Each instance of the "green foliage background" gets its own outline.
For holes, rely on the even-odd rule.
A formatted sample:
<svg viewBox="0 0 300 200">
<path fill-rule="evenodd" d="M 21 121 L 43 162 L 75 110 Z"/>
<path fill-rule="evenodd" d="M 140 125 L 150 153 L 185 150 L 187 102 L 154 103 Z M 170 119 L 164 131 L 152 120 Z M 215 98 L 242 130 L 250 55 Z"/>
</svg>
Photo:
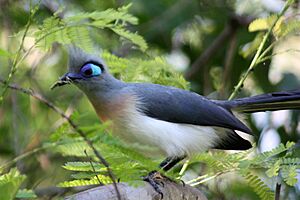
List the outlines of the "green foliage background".
<svg viewBox="0 0 300 200">
<path fill-rule="evenodd" d="M 228 98 L 250 64 L 260 45 L 264 44 L 262 53 L 255 64 L 254 70 L 247 78 L 237 96 L 248 96 L 253 94 L 299 88 L 299 78 L 294 74 L 282 74 L 282 81 L 273 84 L 268 78 L 271 62 L 277 52 L 272 48 L 292 37 L 299 37 L 300 23 L 296 16 L 299 11 L 296 2 L 290 1 L 290 14 L 279 16 L 269 11 L 258 3 L 243 12 L 255 20 L 248 26 L 241 22 L 207 62 L 191 77 L 187 76 L 184 71 L 176 71 L 166 57 L 175 51 L 189 60 L 188 68 L 192 67 L 202 55 L 232 22 L 244 1 L 205 1 L 186 1 L 182 0 L 152 1 L 135 0 L 131 1 L 5 1 L 1 4 L 0 77 L 25 88 L 31 88 L 65 111 L 94 144 L 96 148 L 109 163 L 113 172 L 120 180 L 135 185 L 143 184 L 139 177 L 156 168 L 163 158 L 154 149 L 137 146 L 128 146 L 112 136 L 109 130 L 109 124 L 101 124 L 84 95 L 72 85 L 50 91 L 50 86 L 67 70 L 67 53 L 63 45 L 74 43 L 89 52 L 97 49 L 115 76 L 125 81 L 150 82 L 178 87 L 221 99 Z M 87 185 L 107 184 L 112 182 L 107 175 L 106 169 L 97 159 L 90 148 L 62 117 L 34 98 L 16 91 L 8 89 L 2 83 L 1 87 L 0 124 L 0 194 L 8 194 L 1 199 L 26 198 L 51 198 L 58 199 L 73 192 L 72 187 Z M 238 197 L 245 199 L 274 199 L 276 183 L 281 185 L 281 198 L 299 199 L 299 185 L 295 187 L 300 164 L 298 143 L 299 139 L 299 111 L 291 111 L 289 122 L 279 127 L 272 127 L 272 121 L 268 123 L 269 128 L 276 129 L 282 142 L 277 148 L 264 153 L 260 152 L 260 143 L 264 130 L 255 124 L 251 116 L 245 116 L 255 134 L 254 142 L 258 145 L 249 151 L 230 153 L 221 151 L 211 151 L 197 155 L 166 174 L 174 179 L 182 179 L 205 192 L 209 199 L 233 199 Z M 273 24 L 269 39 L 263 43 L 263 36 Z M 298 53 L 298 49 L 293 49 L 283 54 Z M 257 12 L 249 12 L 254 8 Z"/>
</svg>

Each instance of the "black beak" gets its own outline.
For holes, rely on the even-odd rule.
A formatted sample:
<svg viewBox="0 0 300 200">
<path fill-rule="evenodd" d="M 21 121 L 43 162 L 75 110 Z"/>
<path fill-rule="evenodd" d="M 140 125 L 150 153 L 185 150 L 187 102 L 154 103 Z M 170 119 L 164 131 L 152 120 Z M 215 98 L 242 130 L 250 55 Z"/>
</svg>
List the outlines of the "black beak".
<svg viewBox="0 0 300 200">
<path fill-rule="evenodd" d="M 51 89 L 53 89 L 59 86 L 59 87 L 67 84 L 71 84 L 74 80 L 78 79 L 82 79 L 82 77 L 77 75 L 78 74 L 67 72 L 69 73 L 67 73 L 61 77 L 60 76 L 59 80 L 54 83 L 51 87 Z"/>
</svg>

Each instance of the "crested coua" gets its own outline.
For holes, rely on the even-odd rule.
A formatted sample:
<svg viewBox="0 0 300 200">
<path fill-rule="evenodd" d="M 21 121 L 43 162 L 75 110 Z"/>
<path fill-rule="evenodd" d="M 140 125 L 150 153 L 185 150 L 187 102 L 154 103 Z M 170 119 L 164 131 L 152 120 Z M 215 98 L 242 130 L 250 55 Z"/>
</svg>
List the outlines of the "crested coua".
<svg viewBox="0 0 300 200">
<path fill-rule="evenodd" d="M 277 92 L 250 97 L 237 99 L 229 101 L 210 100 L 196 93 L 172 87 L 148 83 L 126 83 L 113 77 L 102 59 L 96 55 L 88 54 L 76 47 L 71 47 L 69 51 L 69 70 L 60 80 L 56 85 L 60 86 L 69 83 L 73 83 L 84 92 L 93 106 L 97 114 L 102 121 L 111 120 L 114 130 L 114 134 L 125 140 L 154 146 L 160 149 L 167 157 L 160 166 L 164 171 L 168 170 L 185 157 L 195 153 L 203 152 L 209 149 L 244 150 L 251 148 L 251 143 L 236 133 L 237 130 L 251 135 L 251 130 L 233 114 L 233 111 L 245 113 L 257 112 L 270 110 L 293 109 L 300 108 L 300 90 L 285 92 Z"/>
</svg>

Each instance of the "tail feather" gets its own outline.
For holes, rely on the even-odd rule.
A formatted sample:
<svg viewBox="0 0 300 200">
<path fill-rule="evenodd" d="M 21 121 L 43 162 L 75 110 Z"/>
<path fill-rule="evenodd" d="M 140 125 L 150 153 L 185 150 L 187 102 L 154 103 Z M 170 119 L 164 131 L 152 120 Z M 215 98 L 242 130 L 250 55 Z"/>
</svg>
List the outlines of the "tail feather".
<svg viewBox="0 0 300 200">
<path fill-rule="evenodd" d="M 223 134 L 221 141 L 220 141 L 213 147 L 214 149 L 231 150 L 246 150 L 251 148 L 252 147 L 251 142 L 243 138 L 234 131 L 232 130 L 227 129 L 225 134 Z"/>
<path fill-rule="evenodd" d="M 289 109 L 300 109 L 300 90 L 294 90 L 292 91 L 287 91 L 270 93 L 253 96 L 251 97 L 241 98 L 229 101 L 217 101 L 216 103 L 230 110 L 247 113 L 259 112 L 268 111 L 284 110 Z"/>
</svg>

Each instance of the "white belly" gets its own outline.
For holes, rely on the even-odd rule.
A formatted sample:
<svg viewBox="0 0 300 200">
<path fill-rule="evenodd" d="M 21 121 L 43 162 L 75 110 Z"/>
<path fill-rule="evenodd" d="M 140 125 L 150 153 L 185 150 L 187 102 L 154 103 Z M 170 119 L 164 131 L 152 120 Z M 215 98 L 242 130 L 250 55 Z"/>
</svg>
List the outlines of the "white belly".
<svg viewBox="0 0 300 200">
<path fill-rule="evenodd" d="M 119 136 L 124 139 L 128 141 L 132 141 L 147 145 L 158 147 L 161 150 L 168 156 L 174 156 L 189 155 L 201 152 L 206 150 L 214 146 L 219 140 L 219 138 L 214 128 L 206 126 L 201 126 L 185 124 L 178 124 L 170 122 L 159 120 L 143 115 L 138 112 L 132 112 L 124 118 L 119 118 L 118 120 L 114 120 L 114 124 L 117 128 L 116 131 Z"/>
</svg>

